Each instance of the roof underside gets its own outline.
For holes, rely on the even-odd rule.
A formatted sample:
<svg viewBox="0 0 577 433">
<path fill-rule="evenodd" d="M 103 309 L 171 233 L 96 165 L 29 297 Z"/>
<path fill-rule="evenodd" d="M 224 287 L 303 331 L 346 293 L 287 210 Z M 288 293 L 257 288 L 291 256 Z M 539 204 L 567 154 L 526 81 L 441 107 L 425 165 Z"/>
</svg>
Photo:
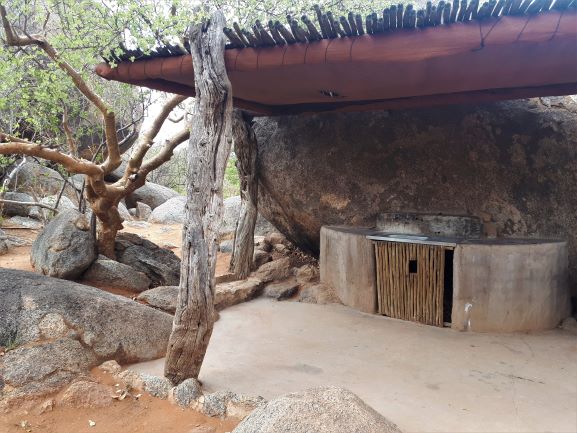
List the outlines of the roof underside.
<svg viewBox="0 0 577 433">
<path fill-rule="evenodd" d="M 541 96 L 577 94 L 577 11 L 573 8 L 528 13 L 533 5 L 544 1 L 527 2 L 524 15 L 484 15 L 468 21 L 451 22 L 450 9 L 445 22 L 441 13 L 438 26 L 421 26 L 407 18 L 405 28 L 386 31 L 381 28 L 371 34 L 343 34 L 314 41 L 311 32 L 305 41 L 252 47 L 248 47 L 228 34 L 233 46 L 225 51 L 226 68 L 233 88 L 235 105 L 259 115 L 275 115 L 327 111 L 349 111 L 426 106 L 456 103 L 470 103 Z M 101 63 L 96 72 L 104 78 L 190 96 L 194 96 L 194 73 L 189 53 L 134 61 L 121 61 L 116 69 Z"/>
</svg>

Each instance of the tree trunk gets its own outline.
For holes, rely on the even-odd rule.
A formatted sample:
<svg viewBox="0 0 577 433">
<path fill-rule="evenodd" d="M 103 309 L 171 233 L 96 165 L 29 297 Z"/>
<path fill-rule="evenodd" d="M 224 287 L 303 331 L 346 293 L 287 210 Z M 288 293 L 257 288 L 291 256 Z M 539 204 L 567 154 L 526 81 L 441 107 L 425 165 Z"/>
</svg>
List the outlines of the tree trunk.
<svg viewBox="0 0 577 433">
<path fill-rule="evenodd" d="M 104 255 L 112 260 L 116 260 L 115 249 L 115 241 L 118 231 L 123 230 L 123 220 L 119 213 L 118 208 L 119 201 L 125 196 L 120 193 L 114 194 L 107 190 L 105 196 L 97 195 L 90 183 L 85 183 L 85 196 L 94 214 L 98 219 L 98 231 L 97 235 L 98 253 Z"/>
<path fill-rule="evenodd" d="M 96 203 L 91 203 L 91 207 L 93 211 L 98 218 L 99 223 L 97 236 L 98 252 L 113 260 L 116 260 L 115 249 L 115 241 L 118 231 L 123 230 L 122 220 L 117 207 L 119 203 L 114 203 L 107 199 L 100 198 Z"/>
<path fill-rule="evenodd" d="M 224 59 L 225 37 L 223 31 L 225 21 L 222 12 L 214 12 L 207 22 L 192 26 L 190 34 L 191 51 L 195 78 L 196 97 L 194 101 L 188 153 L 187 200 L 186 215 L 183 231 L 181 279 L 172 331 L 169 341 L 164 375 L 175 384 L 192 377 L 198 377 L 212 331 L 214 320 L 214 293 L 218 227 L 222 216 L 222 187 L 225 167 L 231 148 L 232 99 L 231 86 L 226 73 Z"/>
<path fill-rule="evenodd" d="M 258 186 L 256 169 L 257 157 L 257 143 L 256 136 L 252 128 L 251 121 L 245 117 L 241 111 L 235 109 L 232 128 L 235 152 L 237 159 L 237 165 L 240 181 L 240 189 L 241 203 L 239 217 L 236 228 L 232 256 L 229 270 L 240 279 L 244 279 L 250 274 L 253 262 L 254 244 L 254 231 L 258 214 L 257 203 Z"/>
</svg>

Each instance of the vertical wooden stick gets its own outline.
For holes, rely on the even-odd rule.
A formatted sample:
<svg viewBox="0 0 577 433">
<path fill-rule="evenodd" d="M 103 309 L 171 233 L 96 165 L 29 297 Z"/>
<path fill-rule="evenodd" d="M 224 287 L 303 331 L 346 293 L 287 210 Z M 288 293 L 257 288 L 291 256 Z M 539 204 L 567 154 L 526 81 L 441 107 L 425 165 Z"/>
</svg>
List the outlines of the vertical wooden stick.
<svg viewBox="0 0 577 433">
<path fill-rule="evenodd" d="M 172 332 L 169 339 L 165 367 L 165 375 L 174 385 L 189 378 L 198 376 L 213 329 L 214 319 L 214 294 L 218 228 L 221 222 L 222 206 L 222 187 L 225 169 L 232 143 L 232 91 L 224 63 L 225 36 L 223 30 L 225 23 L 224 15 L 217 11 L 205 22 L 191 26 L 190 43 L 195 79 L 196 97 L 194 101 L 188 155 L 187 198 L 183 235 L 181 278 Z"/>
</svg>

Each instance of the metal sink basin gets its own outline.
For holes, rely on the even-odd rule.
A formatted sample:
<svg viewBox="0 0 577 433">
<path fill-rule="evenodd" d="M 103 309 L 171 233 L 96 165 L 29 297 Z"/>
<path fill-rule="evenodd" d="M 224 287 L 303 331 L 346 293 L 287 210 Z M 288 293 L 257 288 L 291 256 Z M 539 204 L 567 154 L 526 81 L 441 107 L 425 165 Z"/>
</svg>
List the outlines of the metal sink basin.
<svg viewBox="0 0 577 433">
<path fill-rule="evenodd" d="M 394 238 L 412 240 L 418 240 L 423 241 L 421 240 L 426 240 L 429 238 L 426 236 L 422 236 L 406 234 L 389 234 L 385 236 L 389 238 Z"/>
</svg>

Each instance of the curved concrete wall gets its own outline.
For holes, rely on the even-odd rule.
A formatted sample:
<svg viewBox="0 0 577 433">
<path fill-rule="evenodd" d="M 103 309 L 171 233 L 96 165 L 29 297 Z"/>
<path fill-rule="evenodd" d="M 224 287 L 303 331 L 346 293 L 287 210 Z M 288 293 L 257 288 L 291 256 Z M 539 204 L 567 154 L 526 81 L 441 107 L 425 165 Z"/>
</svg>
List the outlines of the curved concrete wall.
<svg viewBox="0 0 577 433">
<path fill-rule="evenodd" d="M 453 300 L 451 328 L 462 331 L 491 332 L 540 331 L 554 328 L 570 314 L 567 278 L 567 244 L 563 242 L 510 240 L 506 241 L 475 241 L 457 245 L 454 252 L 453 287 Z M 375 260 L 373 243 L 365 237 L 376 233 L 376 229 L 333 226 L 321 228 L 320 272 L 321 282 L 332 286 L 344 304 L 365 313 L 377 313 L 377 294 L 375 274 Z"/>
<path fill-rule="evenodd" d="M 462 244 L 455 248 L 454 258 L 452 328 L 465 331 L 489 332 L 532 331 L 551 329 L 558 326 L 561 321 L 569 315 L 569 294 L 567 284 L 567 246 L 565 242 L 540 242 L 536 243 L 504 244 Z"/>
</svg>

